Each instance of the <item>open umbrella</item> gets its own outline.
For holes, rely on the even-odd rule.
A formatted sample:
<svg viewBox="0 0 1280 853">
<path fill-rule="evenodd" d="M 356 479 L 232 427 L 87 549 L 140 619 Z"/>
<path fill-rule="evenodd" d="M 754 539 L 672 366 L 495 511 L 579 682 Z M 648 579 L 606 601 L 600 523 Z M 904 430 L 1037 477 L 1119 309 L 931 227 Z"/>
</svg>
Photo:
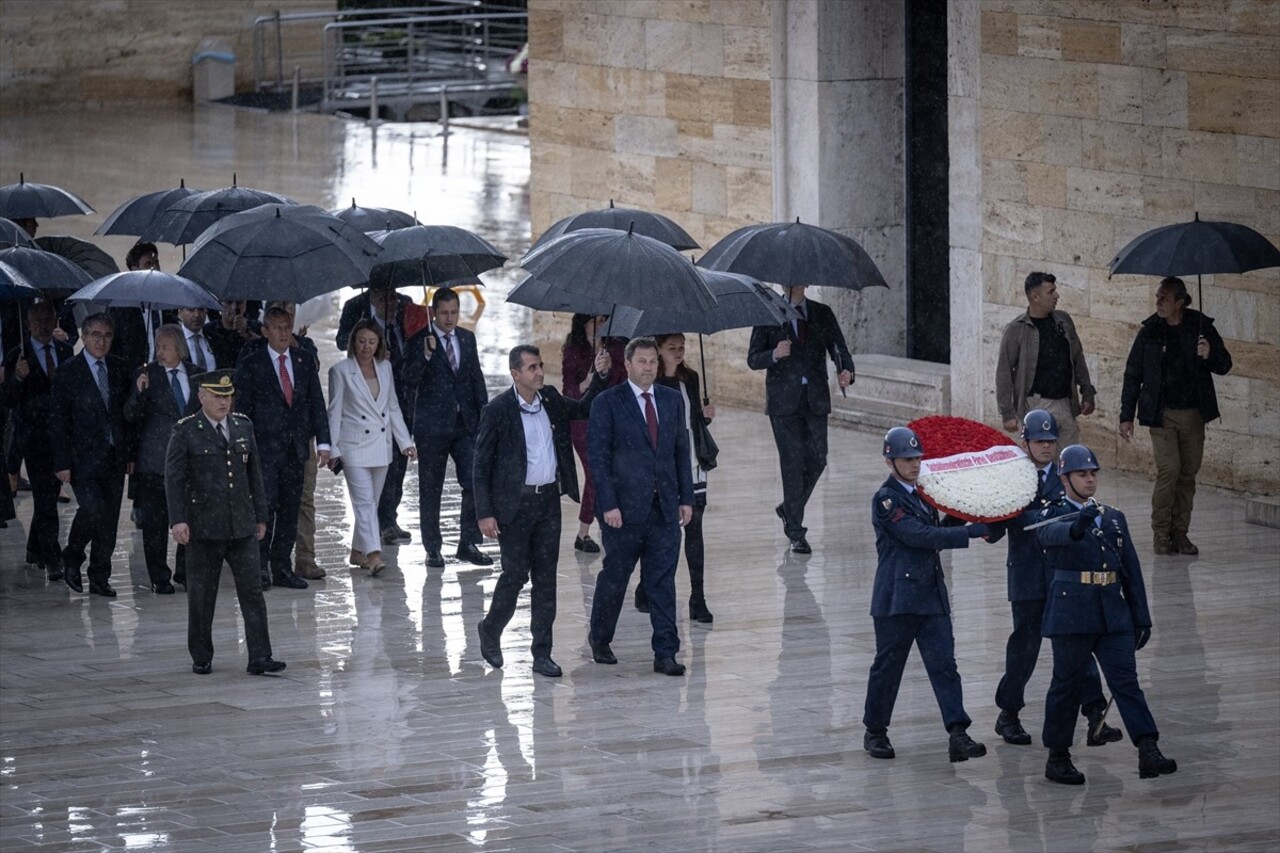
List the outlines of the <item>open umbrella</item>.
<svg viewBox="0 0 1280 853">
<path fill-rule="evenodd" d="M 0 217 L 0 247 L 23 246 L 29 247 L 34 246 L 34 242 L 26 230 L 8 218 Z"/>
<path fill-rule="evenodd" d="M 350 207 L 335 209 L 328 211 L 333 215 L 364 232 L 390 231 L 415 225 L 417 220 L 410 214 L 395 209 L 376 207 L 358 207 L 353 197 Z"/>
<path fill-rule="evenodd" d="M 29 218 L 49 218 L 67 215 L 78 215 L 94 213 L 93 209 L 78 195 L 57 186 L 25 182 L 25 173 L 20 173 L 20 181 L 16 184 L 11 184 L 0 187 L 0 215 L 13 220 Z"/>
<path fill-rule="evenodd" d="M 531 247 L 531 251 L 567 233 L 585 228 L 605 228 L 624 231 L 631 230 L 638 234 L 652 238 L 671 246 L 677 250 L 695 249 L 700 247 L 685 230 L 672 220 L 663 215 L 638 209 L 616 208 L 611 198 L 608 208 L 575 214 L 557 221 L 548 228 Z"/>
<path fill-rule="evenodd" d="M 673 310 L 697 311 L 711 309 L 715 304 L 715 299 L 697 269 L 675 249 L 657 240 L 628 231 L 599 228 L 590 228 L 572 231 L 545 244 L 521 258 L 520 266 L 531 275 L 510 293 L 507 301 L 537 309 L 610 315 L 618 304 L 642 308 L 665 306 Z"/>
<path fill-rule="evenodd" d="M 157 270 L 133 270 L 112 274 L 95 280 L 67 297 L 68 301 L 88 302 L 105 307 L 131 307 L 160 310 L 202 307 L 213 310 L 221 310 L 221 304 L 215 297 L 199 284 L 182 276 Z"/>
<path fill-rule="evenodd" d="M 38 290 L 46 294 L 75 291 L 91 281 L 91 276 L 76 264 L 54 253 L 35 248 L 21 247 L 0 250 L 0 261 L 18 271 Z"/>
<path fill-rule="evenodd" d="M 200 193 L 180 199 L 159 213 L 151 225 L 140 235 L 142 240 L 150 242 L 162 242 L 178 245 L 192 243 L 209 227 L 224 217 L 269 204 L 295 205 L 294 201 L 284 196 L 263 190 L 237 186 L 233 186 Z"/>
<path fill-rule="evenodd" d="M 710 334 L 728 329 L 780 324 L 798 317 L 796 310 L 779 294 L 750 276 L 701 269 L 701 274 L 716 300 L 714 307 L 704 311 L 678 311 L 663 307 L 641 309 L 620 305 L 611 318 L 611 334 L 623 337 L 649 336 L 658 334 L 685 333 Z"/>
<path fill-rule="evenodd" d="M 711 248 L 698 263 L 704 268 L 742 273 L 783 286 L 820 286 L 859 290 L 872 286 L 889 287 L 867 252 L 854 239 L 827 229 L 802 223 L 798 219 L 794 222 L 747 226 L 730 233 Z"/>
<path fill-rule="evenodd" d="M 179 187 L 140 195 L 126 201 L 115 209 L 94 233 L 98 235 L 128 235 L 139 236 L 145 233 L 159 215 L 181 200 L 205 191 L 185 187 L 185 179 L 181 179 Z"/>
<path fill-rule="evenodd" d="M 457 283 L 481 284 L 479 274 L 502 266 L 507 259 L 495 246 L 477 235 L 460 227 L 416 224 L 398 229 L 373 232 L 369 236 L 383 248 L 370 275 L 370 285 L 396 288 L 417 285 L 428 287 Z"/>
<path fill-rule="evenodd" d="M 362 232 L 316 206 L 271 204 L 229 215 L 203 233 L 178 273 L 203 285 L 221 300 L 274 299 L 301 302 L 324 293 L 365 283 L 381 247 Z"/>
<path fill-rule="evenodd" d="M 0 302 L 34 299 L 39 293 L 25 276 L 14 267 L 0 260 Z"/>
<path fill-rule="evenodd" d="M 34 240 L 37 247 L 65 258 L 82 268 L 92 279 L 119 272 L 119 266 L 111 256 L 99 247 L 89 241 L 69 236 L 41 236 Z"/>
</svg>

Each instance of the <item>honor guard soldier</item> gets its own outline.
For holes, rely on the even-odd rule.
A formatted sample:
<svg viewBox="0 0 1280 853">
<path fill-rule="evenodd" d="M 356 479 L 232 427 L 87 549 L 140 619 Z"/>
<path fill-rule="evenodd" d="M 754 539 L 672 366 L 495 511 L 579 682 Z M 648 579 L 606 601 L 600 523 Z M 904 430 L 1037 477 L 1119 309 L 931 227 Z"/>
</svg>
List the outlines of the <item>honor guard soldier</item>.
<svg viewBox="0 0 1280 853">
<path fill-rule="evenodd" d="M 872 515 L 878 558 L 871 605 L 877 648 L 868 681 L 864 717 L 864 749 L 874 758 L 891 759 L 896 756 L 887 733 L 906 662 L 913 643 L 917 646 L 940 707 L 949 737 L 949 756 L 952 763 L 986 755 L 986 748 L 966 735 L 971 720 L 963 708 L 961 680 L 956 667 L 949 599 L 939 555 L 941 549 L 968 547 L 969 540 L 992 534 L 986 524 L 940 527 L 937 511 L 922 500 L 916 490 L 923 452 L 914 431 L 896 426 L 884 436 L 883 456 L 892 473 L 873 498 Z"/>
<path fill-rule="evenodd" d="M 194 674 L 209 674 L 213 655 L 212 624 L 223 561 L 231 566 L 244 623 L 249 655 L 247 672 L 257 675 L 282 671 L 287 664 L 272 659 L 265 604 L 260 581 L 258 541 L 265 535 L 268 511 L 253 428 L 249 418 L 231 411 L 235 391 L 231 370 L 216 370 L 196 376 L 201 411 L 177 421 L 169 444 L 165 469 L 166 494 L 172 535 L 177 543 L 186 545 L 189 611 L 188 643 Z"/>
<path fill-rule="evenodd" d="M 1024 417 L 1022 437 L 1025 449 L 1038 470 L 1039 482 L 1036 496 L 1023 512 L 1008 523 L 1007 589 L 1011 607 L 1013 628 L 1006 646 L 1006 668 L 994 698 L 1000 711 L 994 731 L 1010 744 L 1029 745 L 1033 740 L 1020 723 L 1019 713 L 1024 706 L 1024 690 L 1035 668 L 1041 646 L 1044 610 L 1052 572 L 1046 569 L 1044 557 L 1034 531 L 1023 528 L 1040 520 L 1042 511 L 1062 498 L 1063 490 L 1055 463 L 1058 449 L 1059 428 L 1056 418 L 1045 409 L 1033 409 Z M 1089 721 L 1087 745 L 1098 746 L 1123 739 L 1123 733 L 1105 723 L 1106 704 L 1096 664 L 1090 659 L 1085 670 L 1082 712 Z"/>
<path fill-rule="evenodd" d="M 1081 445 L 1072 445 L 1062 450 L 1059 465 L 1064 498 L 1041 512 L 1042 520 L 1063 519 L 1035 530 L 1053 574 L 1044 619 L 1043 634 L 1052 640 L 1054 666 L 1046 703 L 1043 743 L 1050 751 L 1044 776 L 1056 783 L 1082 785 L 1086 777 L 1072 765 L 1069 749 L 1073 741 L 1076 711 L 1080 705 L 1085 671 L 1092 657 L 1097 659 L 1131 739 L 1139 749 L 1139 776 L 1145 779 L 1176 772 L 1176 762 L 1163 756 L 1158 747 L 1159 733 L 1137 679 L 1135 653 L 1150 640 L 1151 622 L 1141 570 L 1123 512 L 1095 502 L 1100 467 L 1092 451 Z"/>
</svg>

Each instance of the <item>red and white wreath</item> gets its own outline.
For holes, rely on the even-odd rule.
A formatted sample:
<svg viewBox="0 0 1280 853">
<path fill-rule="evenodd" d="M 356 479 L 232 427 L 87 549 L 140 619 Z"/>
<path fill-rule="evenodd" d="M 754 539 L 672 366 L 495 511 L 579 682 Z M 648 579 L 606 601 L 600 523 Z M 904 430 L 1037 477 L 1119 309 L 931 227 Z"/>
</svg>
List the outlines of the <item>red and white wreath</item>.
<svg viewBox="0 0 1280 853">
<path fill-rule="evenodd" d="M 945 416 L 929 416 L 907 424 L 918 436 L 924 453 L 917 485 L 924 499 L 942 512 L 969 521 L 990 522 L 1013 518 L 1035 498 L 1038 485 L 1036 468 L 1026 453 L 1004 434 L 984 424 L 964 418 Z"/>
</svg>

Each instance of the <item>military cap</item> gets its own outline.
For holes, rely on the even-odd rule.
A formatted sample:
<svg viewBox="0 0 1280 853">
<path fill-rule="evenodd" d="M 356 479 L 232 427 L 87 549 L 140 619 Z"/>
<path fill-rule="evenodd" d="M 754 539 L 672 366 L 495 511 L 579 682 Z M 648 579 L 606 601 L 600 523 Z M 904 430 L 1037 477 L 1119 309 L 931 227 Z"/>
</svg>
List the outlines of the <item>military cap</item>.
<svg viewBox="0 0 1280 853">
<path fill-rule="evenodd" d="M 202 373 L 195 376 L 194 380 L 199 387 L 217 396 L 232 396 L 235 392 L 233 380 L 234 369 L 220 369 Z"/>
</svg>

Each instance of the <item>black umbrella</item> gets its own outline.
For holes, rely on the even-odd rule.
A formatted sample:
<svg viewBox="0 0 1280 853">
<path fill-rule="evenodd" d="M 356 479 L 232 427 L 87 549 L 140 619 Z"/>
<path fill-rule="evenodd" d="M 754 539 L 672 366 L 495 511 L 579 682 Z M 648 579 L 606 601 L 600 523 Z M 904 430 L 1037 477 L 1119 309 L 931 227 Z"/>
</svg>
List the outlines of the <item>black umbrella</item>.
<svg viewBox="0 0 1280 853">
<path fill-rule="evenodd" d="M 335 209 L 328 211 L 333 215 L 366 233 L 404 228 L 417 224 L 414 216 L 396 209 L 376 207 L 358 207 L 354 198 L 350 207 Z"/>
<path fill-rule="evenodd" d="M 57 186 L 25 182 L 25 173 L 20 173 L 20 183 L 0 186 L 0 215 L 14 220 L 29 218 L 49 218 L 67 215 L 78 215 L 94 213 L 93 209 L 78 195 Z"/>
<path fill-rule="evenodd" d="M 696 311 L 714 308 L 715 299 L 697 269 L 675 249 L 657 240 L 627 231 L 595 228 L 572 231 L 526 254 L 519 264 L 531 276 L 510 292 L 508 301 L 537 309 L 611 315 L 617 305 L 626 305 L 639 308 L 664 306 L 674 310 Z"/>
<path fill-rule="evenodd" d="M 381 247 L 359 230 L 315 206 L 271 204 L 233 214 L 216 223 L 197 240 L 187 261 L 179 268 L 179 274 L 198 282 L 222 300 L 256 299 L 301 302 L 324 293 L 365 283 Z"/>
<path fill-rule="evenodd" d="M 585 228 L 606 228 L 623 231 L 631 230 L 635 233 L 655 239 L 679 250 L 695 249 L 700 247 L 685 230 L 671 219 L 660 214 L 637 209 L 615 208 L 611 198 L 608 208 L 589 211 L 569 216 L 557 221 L 547 229 L 531 247 L 530 252 L 567 233 Z"/>
<path fill-rule="evenodd" d="M 711 334 L 728 329 L 781 324 L 797 317 L 797 312 L 784 298 L 752 277 L 739 274 L 702 270 L 701 274 L 716 300 L 715 306 L 705 311 L 677 311 L 662 307 L 641 309 L 620 305 L 611 317 L 610 330 L 613 335 L 631 337 L 673 333 Z"/>
<path fill-rule="evenodd" d="M 40 294 L 27 278 L 19 270 L 5 262 L 0 261 L 0 302 L 27 300 L 33 299 Z"/>
<path fill-rule="evenodd" d="M 134 197 L 117 207 L 94 233 L 98 235 L 126 235 L 139 236 L 146 233 L 157 217 L 181 200 L 206 191 L 185 187 L 185 179 L 181 179 L 179 188 L 157 191 Z"/>
<path fill-rule="evenodd" d="M 69 236 L 42 236 L 35 239 L 37 247 L 65 258 L 82 268 L 92 279 L 119 272 L 118 264 L 108 253 L 89 241 Z"/>
<path fill-rule="evenodd" d="M 262 190 L 238 187 L 234 185 L 230 187 L 199 193 L 176 201 L 158 215 L 149 228 L 140 237 L 145 242 L 162 242 L 180 245 L 194 242 L 204 231 L 224 217 L 240 212 L 271 204 L 295 205 L 293 200 L 278 194 Z"/>
<path fill-rule="evenodd" d="M 128 307 L 165 310 L 170 309 L 202 307 L 213 310 L 220 310 L 222 306 L 218 300 L 202 286 L 188 278 L 157 270 L 132 270 L 112 274 L 95 280 L 69 296 L 68 301 L 88 302 L 107 307 Z"/>
<path fill-rule="evenodd" d="M 35 248 L 15 247 L 0 251 L 0 261 L 15 269 L 40 291 L 50 293 L 75 291 L 91 281 L 91 276 L 76 264 L 54 253 Z"/>
<path fill-rule="evenodd" d="M 798 219 L 794 222 L 779 223 L 742 227 L 723 238 L 705 254 L 698 264 L 709 269 L 741 273 L 784 286 L 820 286 L 859 290 L 872 286 L 889 287 L 867 252 L 854 239 L 827 229 L 802 223 Z"/>
<path fill-rule="evenodd" d="M 370 237 L 383 248 L 370 275 L 370 286 L 394 288 L 417 285 L 429 287 L 458 283 L 482 284 L 479 274 L 502 266 L 507 259 L 495 246 L 472 232 L 456 226 L 417 225 L 371 233 Z"/>
<path fill-rule="evenodd" d="M 0 217 L 0 247 L 24 246 L 31 247 L 36 245 L 26 230 L 8 218 Z"/>
</svg>

